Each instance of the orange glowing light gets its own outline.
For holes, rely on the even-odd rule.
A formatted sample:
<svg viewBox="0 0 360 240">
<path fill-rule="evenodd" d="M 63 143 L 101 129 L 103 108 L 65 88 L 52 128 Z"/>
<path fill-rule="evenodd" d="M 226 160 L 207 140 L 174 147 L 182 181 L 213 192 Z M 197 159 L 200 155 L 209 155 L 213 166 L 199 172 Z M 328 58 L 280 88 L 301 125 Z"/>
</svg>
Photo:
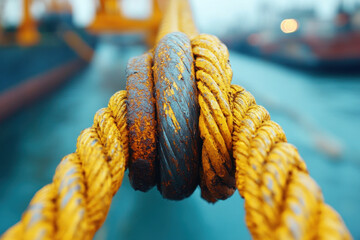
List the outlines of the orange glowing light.
<svg viewBox="0 0 360 240">
<path fill-rule="evenodd" d="M 299 27 L 298 22 L 294 19 L 284 19 L 281 23 L 280 27 L 283 32 L 286 33 L 292 33 L 296 31 L 297 31 L 298 27 Z"/>
</svg>

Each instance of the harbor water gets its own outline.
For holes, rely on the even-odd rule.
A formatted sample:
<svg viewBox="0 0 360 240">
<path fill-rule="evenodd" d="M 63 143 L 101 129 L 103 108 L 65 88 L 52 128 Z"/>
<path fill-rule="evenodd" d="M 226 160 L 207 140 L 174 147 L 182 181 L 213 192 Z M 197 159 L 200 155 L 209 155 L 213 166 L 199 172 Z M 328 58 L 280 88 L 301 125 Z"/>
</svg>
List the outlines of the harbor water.
<svg viewBox="0 0 360 240">
<path fill-rule="evenodd" d="M 316 180 L 323 192 L 325 201 L 340 213 L 354 238 L 360 240 L 360 230 L 358 226 L 360 219 L 360 125 L 360 74 L 327 74 L 311 73 L 285 67 L 230 51 L 230 55 L 232 68 L 234 72 L 233 83 L 243 86 L 254 95 L 258 103 L 268 109 L 273 120 L 281 125 L 285 131 L 288 141 L 296 146 L 307 165 L 311 176 Z M 94 115 L 98 109 L 106 106 L 110 96 L 117 91 L 125 88 L 126 80 L 124 75 L 127 60 L 146 51 L 143 45 L 123 45 L 104 36 L 97 47 L 95 57 L 89 66 L 74 77 L 61 89 L 15 115 L 0 124 L 0 234 L 18 221 L 35 192 L 43 186 L 51 182 L 56 167 L 63 156 L 75 151 L 77 137 L 83 129 L 91 126 Z M 131 188 L 126 174 L 121 188 L 115 196 L 105 224 L 98 232 L 94 239 L 251 239 L 245 223 L 244 202 L 237 192 L 229 199 L 212 205 L 201 199 L 199 187 L 191 197 L 182 201 L 171 201 L 163 199 L 155 188 L 147 193 L 135 191 Z"/>
</svg>

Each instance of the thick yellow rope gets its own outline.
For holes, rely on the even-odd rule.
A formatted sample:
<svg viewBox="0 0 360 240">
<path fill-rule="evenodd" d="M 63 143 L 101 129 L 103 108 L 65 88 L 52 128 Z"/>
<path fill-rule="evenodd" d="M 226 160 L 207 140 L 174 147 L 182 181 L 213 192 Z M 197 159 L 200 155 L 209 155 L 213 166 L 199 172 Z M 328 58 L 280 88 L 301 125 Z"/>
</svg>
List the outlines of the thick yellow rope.
<svg viewBox="0 0 360 240">
<path fill-rule="evenodd" d="M 93 127 L 83 130 L 78 139 L 76 152 L 64 157 L 56 170 L 52 183 L 44 187 L 37 192 L 22 217 L 20 222 L 3 234 L 2 239 L 91 239 L 104 222 L 111 203 L 111 199 L 120 187 L 126 167 L 128 156 L 128 132 L 126 122 L 126 91 L 120 91 L 111 97 L 108 107 L 99 110 L 95 115 Z"/>
<path fill-rule="evenodd" d="M 199 33 L 194 22 L 190 5 L 188 0 L 180 0 L 179 3 L 178 11 L 179 17 L 179 28 L 181 32 L 183 32 L 188 35 L 189 38 L 191 39 L 199 34 Z"/>
<path fill-rule="evenodd" d="M 159 28 L 159 31 L 157 35 L 156 42 L 157 44 L 167 33 L 175 32 L 179 31 L 184 33 L 191 39 L 199 34 L 195 24 L 193 20 L 192 12 L 188 0 L 169 0 L 167 4 L 165 13 L 164 14 L 163 19 Z"/>
<path fill-rule="evenodd" d="M 236 172 L 237 188 L 245 200 L 246 222 L 254 239 L 352 239 L 340 216 L 324 202 L 321 191 L 313 179 L 309 176 L 304 162 L 299 155 L 295 147 L 287 143 L 285 135 L 281 127 L 271 120 L 267 111 L 256 103 L 252 95 L 239 86 L 231 85 L 234 121 L 233 142 L 233 152 L 236 163 Z"/>
<path fill-rule="evenodd" d="M 163 19 L 159 28 L 159 30 L 156 39 L 156 43 L 157 43 L 167 34 L 173 32 L 180 31 L 179 26 L 179 14 L 178 10 L 179 2 L 178 0 L 169 0 L 166 7 L 166 10 L 163 16 Z"/>
<path fill-rule="evenodd" d="M 201 108 L 199 122 L 200 133 L 203 140 L 202 157 L 202 165 L 203 169 L 201 180 L 202 196 L 209 201 L 213 202 L 217 199 L 225 199 L 235 191 L 235 183 L 232 160 L 232 141 L 233 119 L 229 102 L 230 85 L 232 78 L 232 71 L 229 65 L 229 55 L 225 46 L 214 36 L 205 34 L 201 34 L 192 39 L 193 52 L 195 60 L 196 76 L 198 91 L 199 104 Z"/>
</svg>

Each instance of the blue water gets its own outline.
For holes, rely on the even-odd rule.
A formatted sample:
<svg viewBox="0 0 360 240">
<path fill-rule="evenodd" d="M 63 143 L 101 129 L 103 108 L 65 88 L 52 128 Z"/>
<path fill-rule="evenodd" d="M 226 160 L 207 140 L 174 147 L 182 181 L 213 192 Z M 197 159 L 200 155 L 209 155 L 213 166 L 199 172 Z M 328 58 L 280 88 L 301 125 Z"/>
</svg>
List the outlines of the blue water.
<svg viewBox="0 0 360 240">
<path fill-rule="evenodd" d="M 244 86 L 248 90 L 269 110 L 273 120 L 279 123 L 287 134 L 288 141 L 296 145 L 307 164 L 311 175 L 323 190 L 325 200 L 341 214 L 355 239 L 360 239 L 360 229 L 356 226 L 360 219 L 360 149 L 358 137 L 360 133 L 360 76 L 333 76 L 309 74 L 231 52 L 231 63 L 234 70 L 234 83 Z M 34 193 L 44 185 L 50 182 L 56 167 L 62 157 L 75 150 L 76 140 L 81 130 L 91 125 L 96 110 L 106 105 L 111 95 L 118 90 L 125 88 L 124 70 L 129 57 L 138 55 L 145 51 L 144 47 L 134 45 L 124 47 L 106 38 L 98 47 L 95 58 L 88 68 L 78 74 L 62 89 L 38 103 L 33 105 L 0 125 L 0 217 L 0 233 L 18 221 Z M 126 177 L 122 186 L 116 195 L 104 226 L 100 230 L 94 239 L 241 239 L 250 239 L 244 220 L 243 201 L 236 192 L 230 199 L 211 205 L 202 200 L 198 189 L 190 198 L 179 202 L 163 200 L 155 188 L 147 193 L 135 192 L 130 186 Z"/>
</svg>

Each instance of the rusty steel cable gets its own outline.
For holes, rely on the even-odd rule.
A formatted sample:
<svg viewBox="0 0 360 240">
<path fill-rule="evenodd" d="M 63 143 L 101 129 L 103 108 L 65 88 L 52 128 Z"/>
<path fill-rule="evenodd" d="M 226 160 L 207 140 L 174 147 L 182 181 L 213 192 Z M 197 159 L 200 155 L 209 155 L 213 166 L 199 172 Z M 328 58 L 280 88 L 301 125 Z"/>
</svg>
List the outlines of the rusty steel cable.
<svg viewBox="0 0 360 240">
<path fill-rule="evenodd" d="M 128 113 L 127 118 L 127 122 L 129 130 L 129 144 L 130 148 L 129 171 L 129 177 L 131 185 L 134 189 L 146 192 L 154 186 L 156 185 L 158 161 L 156 161 L 157 127 L 153 76 L 152 69 L 153 55 L 150 53 L 146 53 L 138 57 L 135 57 L 129 60 L 126 71 L 127 79 L 126 90 L 127 88 L 127 109 Z"/>
<path fill-rule="evenodd" d="M 199 178 L 200 141 L 200 137 L 198 123 L 199 112 L 197 99 L 194 68 L 190 41 L 185 34 L 178 32 L 174 32 L 166 35 L 162 38 L 155 49 L 154 58 L 154 76 L 156 95 L 156 104 L 158 124 L 158 146 L 159 176 L 158 189 L 165 198 L 180 200 L 191 195 L 197 186 Z"/>
<path fill-rule="evenodd" d="M 200 169 L 202 195 L 206 200 L 214 202 L 232 195 L 235 186 L 245 201 L 246 223 L 254 239 L 352 239 L 350 234 L 340 216 L 329 206 L 325 203 L 320 189 L 309 175 L 305 164 L 294 146 L 286 142 L 285 134 L 279 125 L 272 121 L 266 109 L 258 105 L 251 94 L 238 85 L 230 85 L 232 74 L 228 59 L 228 50 L 216 37 L 209 35 L 196 35 L 192 26 L 188 28 L 178 18 L 189 6 L 172 0 L 162 25 L 158 38 L 159 45 L 154 57 L 158 61 L 153 69 L 153 74 L 156 79 L 154 89 L 159 92 L 156 96 L 156 111 L 165 104 L 160 99 L 169 95 L 181 79 L 184 73 L 181 68 L 186 66 L 191 69 L 194 65 L 196 81 L 191 76 L 192 70 L 188 70 L 189 78 L 188 84 L 196 86 L 199 101 L 200 113 L 191 112 L 192 118 L 199 114 L 199 128 L 203 141 L 203 160 L 199 161 Z M 6 232 L 1 239 L 91 239 L 104 222 L 113 196 L 120 187 L 129 158 L 128 125 L 134 116 L 129 116 L 130 105 L 126 106 L 126 91 L 120 91 L 111 98 L 107 108 L 100 109 L 95 115 L 93 127 L 83 130 L 78 139 L 76 152 L 64 157 L 56 170 L 52 183 L 39 190 L 35 195 L 20 221 Z M 194 62 L 187 52 L 176 55 L 168 53 L 181 46 L 190 44 L 189 40 L 179 33 L 171 34 L 162 40 L 165 35 L 180 30 L 191 37 L 192 48 L 186 48 L 194 54 Z M 177 127 L 176 121 L 184 116 L 172 105 L 172 112 L 167 108 L 162 108 L 165 117 L 175 116 L 171 121 L 170 131 L 188 127 L 181 125 Z M 150 106 L 153 100 L 149 94 L 142 98 L 143 104 Z M 190 96 L 179 94 L 172 104 L 183 101 Z M 130 76 L 143 66 L 134 64 L 135 69 L 129 68 Z M 192 191 L 188 190 L 179 195 L 184 198 Z M 143 73 L 149 74 L 149 69 L 147 64 Z M 177 136 L 170 136 L 170 141 L 175 141 Z M 175 168 L 184 163 L 174 162 Z M 179 186 L 185 183 L 188 179 L 182 179 Z M 176 185 L 178 176 L 172 175 Z M 157 120 L 157 126 L 164 126 Z M 174 69 L 180 72 L 174 75 Z M 164 55 L 162 48 L 167 48 Z M 163 131 L 169 131 L 165 126 Z M 129 152 L 139 150 L 134 148 Z M 138 80 L 142 77 L 134 76 Z M 195 99 L 188 103 L 194 103 Z"/>
</svg>

